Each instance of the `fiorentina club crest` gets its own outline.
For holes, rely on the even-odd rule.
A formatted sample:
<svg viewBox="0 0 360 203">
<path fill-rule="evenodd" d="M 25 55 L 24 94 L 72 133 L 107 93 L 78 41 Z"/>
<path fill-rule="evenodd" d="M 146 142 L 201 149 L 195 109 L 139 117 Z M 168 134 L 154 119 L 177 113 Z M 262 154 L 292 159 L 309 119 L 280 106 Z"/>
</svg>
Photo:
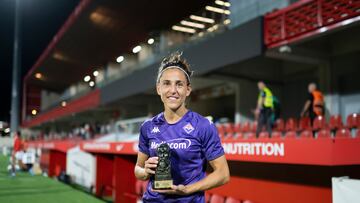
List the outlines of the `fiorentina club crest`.
<svg viewBox="0 0 360 203">
<path fill-rule="evenodd" d="M 188 134 L 192 132 L 194 129 L 194 127 L 189 123 L 187 124 L 182 128 L 188 133 Z"/>
</svg>

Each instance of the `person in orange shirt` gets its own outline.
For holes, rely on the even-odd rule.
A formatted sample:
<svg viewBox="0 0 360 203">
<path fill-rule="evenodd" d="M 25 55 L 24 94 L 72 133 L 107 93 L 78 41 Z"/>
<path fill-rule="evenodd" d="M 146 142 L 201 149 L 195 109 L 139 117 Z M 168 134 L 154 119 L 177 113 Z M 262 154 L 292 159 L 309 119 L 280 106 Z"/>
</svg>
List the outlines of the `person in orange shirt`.
<svg viewBox="0 0 360 203">
<path fill-rule="evenodd" d="M 310 83 L 308 87 L 309 95 L 307 100 L 301 113 L 301 117 L 308 116 L 310 117 L 311 121 L 313 121 L 315 117 L 324 115 L 324 99 L 323 95 L 317 88 L 315 83 Z"/>
<path fill-rule="evenodd" d="M 23 147 L 22 144 L 21 135 L 19 131 L 16 131 L 14 137 L 14 141 L 12 155 L 12 169 L 11 176 L 15 176 L 16 175 L 15 171 L 16 172 L 15 166 L 17 162 L 16 156 L 15 156 L 17 152 L 21 151 Z"/>
</svg>

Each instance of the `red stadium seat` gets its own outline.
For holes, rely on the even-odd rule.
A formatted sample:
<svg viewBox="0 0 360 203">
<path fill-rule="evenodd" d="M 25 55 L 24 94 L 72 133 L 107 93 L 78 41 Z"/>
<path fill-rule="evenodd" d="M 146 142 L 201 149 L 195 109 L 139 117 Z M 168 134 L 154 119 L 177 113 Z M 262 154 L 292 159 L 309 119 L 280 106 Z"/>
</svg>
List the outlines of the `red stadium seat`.
<svg viewBox="0 0 360 203">
<path fill-rule="evenodd" d="M 297 137 L 297 135 L 295 131 L 288 131 L 287 133 L 286 131 L 285 138 L 288 139 L 290 139 L 288 138 L 292 139 Z"/>
<path fill-rule="evenodd" d="M 318 116 L 314 119 L 313 124 L 313 130 L 318 131 L 322 129 L 325 129 L 326 127 L 326 121 L 325 117 L 321 116 Z"/>
<path fill-rule="evenodd" d="M 224 203 L 225 201 L 225 197 L 215 194 L 213 194 L 210 199 L 210 203 Z"/>
<path fill-rule="evenodd" d="M 310 130 L 303 130 L 300 134 L 300 138 L 313 138 L 313 132 Z"/>
<path fill-rule="evenodd" d="M 240 132 L 238 132 L 234 134 L 234 139 L 240 139 L 244 138 L 244 134 Z"/>
<path fill-rule="evenodd" d="M 269 133 L 266 131 L 262 131 L 261 133 L 260 131 L 259 138 L 261 139 L 265 139 L 270 137 Z"/>
<path fill-rule="evenodd" d="M 278 131 L 273 131 L 271 135 L 271 138 L 274 139 L 278 139 L 282 138 L 282 132 Z"/>
<path fill-rule="evenodd" d="M 209 203 L 211 196 L 212 195 L 208 192 L 205 192 L 205 203 Z"/>
<path fill-rule="evenodd" d="M 345 128 L 340 128 L 342 129 L 339 129 L 336 131 L 335 138 L 349 138 L 351 137 L 351 133 L 349 129 Z"/>
<path fill-rule="evenodd" d="M 241 127 L 241 132 L 249 132 L 250 130 L 250 123 L 251 122 L 248 121 L 244 122 L 244 123 Z"/>
<path fill-rule="evenodd" d="M 241 123 L 238 123 L 234 124 L 234 132 L 237 133 L 241 132 Z"/>
<path fill-rule="evenodd" d="M 224 125 L 220 124 L 217 124 L 216 126 L 219 134 L 220 134 L 224 135 L 225 133 L 225 129 Z"/>
<path fill-rule="evenodd" d="M 348 115 L 347 120 L 347 127 L 352 129 L 353 128 L 360 128 L 360 114 L 353 113 L 355 114 Z"/>
<path fill-rule="evenodd" d="M 255 133 L 257 130 L 257 121 L 253 121 L 255 122 L 252 122 L 250 127 L 250 131 Z"/>
<path fill-rule="evenodd" d="M 231 123 L 227 123 L 223 124 L 223 125 L 225 129 L 225 134 L 232 133 L 230 134 L 234 133 L 234 131 L 233 124 Z"/>
<path fill-rule="evenodd" d="M 329 126 L 330 130 L 334 131 L 343 127 L 342 119 L 340 115 L 333 115 L 330 117 Z"/>
<path fill-rule="evenodd" d="M 232 197 L 227 197 L 225 201 L 225 203 L 241 203 L 241 201 L 236 199 Z"/>
<path fill-rule="evenodd" d="M 224 139 L 225 138 L 225 134 L 223 133 L 219 133 L 219 135 L 220 139 Z"/>
<path fill-rule="evenodd" d="M 284 120 L 280 118 L 281 119 L 277 119 L 275 122 L 275 124 L 274 131 L 278 131 L 283 132 L 285 129 L 285 124 Z"/>
<path fill-rule="evenodd" d="M 233 139 L 235 134 L 233 133 L 228 133 L 222 138 L 226 140 L 229 139 Z"/>
<path fill-rule="evenodd" d="M 256 134 L 253 132 L 249 132 L 245 134 L 245 139 L 255 139 L 256 138 Z"/>
<path fill-rule="evenodd" d="M 319 131 L 317 135 L 317 138 L 331 138 L 331 131 L 328 129 L 323 129 Z"/>
<path fill-rule="evenodd" d="M 311 127 L 311 119 L 308 117 L 304 117 L 300 118 L 299 122 L 299 126 L 298 130 L 302 131 L 305 130 L 309 130 L 313 129 Z"/>
<path fill-rule="evenodd" d="M 296 130 L 297 126 L 297 122 L 295 118 L 289 118 L 286 122 L 285 126 L 285 130 L 288 131 L 296 131 L 297 129 Z"/>
</svg>

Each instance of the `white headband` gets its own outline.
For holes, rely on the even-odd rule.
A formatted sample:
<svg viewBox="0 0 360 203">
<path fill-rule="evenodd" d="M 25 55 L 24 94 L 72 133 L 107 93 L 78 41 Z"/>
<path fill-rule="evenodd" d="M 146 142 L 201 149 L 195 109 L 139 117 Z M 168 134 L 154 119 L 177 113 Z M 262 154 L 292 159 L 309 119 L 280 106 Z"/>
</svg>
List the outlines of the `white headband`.
<svg viewBox="0 0 360 203">
<path fill-rule="evenodd" d="M 158 84 L 160 80 L 161 75 L 162 77 L 163 72 L 170 68 L 173 69 L 173 68 L 181 70 L 186 76 L 187 79 L 190 85 L 190 76 L 191 76 L 193 72 L 192 71 L 189 77 L 189 75 L 185 70 L 177 66 L 169 66 L 165 68 L 159 73 L 156 81 L 157 81 Z"/>
</svg>

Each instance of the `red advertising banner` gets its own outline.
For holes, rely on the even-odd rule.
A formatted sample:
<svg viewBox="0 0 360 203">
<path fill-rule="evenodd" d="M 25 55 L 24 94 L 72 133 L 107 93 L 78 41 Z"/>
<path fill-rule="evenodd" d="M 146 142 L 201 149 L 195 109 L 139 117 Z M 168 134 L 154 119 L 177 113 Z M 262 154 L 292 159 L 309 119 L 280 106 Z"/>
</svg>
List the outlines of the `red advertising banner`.
<svg viewBox="0 0 360 203">
<path fill-rule="evenodd" d="M 308 139 L 280 139 L 263 141 L 260 139 L 253 139 L 238 141 L 223 141 L 222 145 L 225 151 L 226 156 L 228 160 L 232 160 L 256 162 L 283 163 L 290 164 L 324 165 L 332 166 L 333 165 L 349 165 L 360 164 L 360 139 L 354 139 L 350 138 L 338 139 L 321 138 L 315 139 L 310 138 Z"/>
<path fill-rule="evenodd" d="M 138 143 L 136 142 L 82 142 L 80 146 L 81 150 L 86 151 L 93 153 L 102 153 L 121 154 L 137 154 L 138 148 Z"/>
<path fill-rule="evenodd" d="M 53 150 L 64 152 L 66 153 L 68 149 L 74 147 L 79 144 L 79 141 L 69 140 L 63 141 L 63 140 L 61 141 L 35 141 L 27 142 L 24 144 L 25 148 L 39 148 Z"/>
<path fill-rule="evenodd" d="M 360 164 L 360 138 L 339 138 L 337 139 L 323 138 L 314 139 L 310 138 L 298 139 L 294 138 L 292 139 L 263 139 L 223 140 L 222 143 L 227 159 L 234 161 L 263 162 L 274 163 L 294 164 L 317 165 L 324 165 L 328 166 L 341 165 L 356 165 Z M 138 150 L 138 142 L 93 142 L 89 141 L 79 143 L 81 149 L 88 152 L 95 153 L 123 154 L 136 155 Z M 74 141 L 58 141 L 56 142 L 31 142 L 26 144 L 30 147 L 37 147 L 65 151 L 69 148 L 75 146 Z"/>
</svg>

